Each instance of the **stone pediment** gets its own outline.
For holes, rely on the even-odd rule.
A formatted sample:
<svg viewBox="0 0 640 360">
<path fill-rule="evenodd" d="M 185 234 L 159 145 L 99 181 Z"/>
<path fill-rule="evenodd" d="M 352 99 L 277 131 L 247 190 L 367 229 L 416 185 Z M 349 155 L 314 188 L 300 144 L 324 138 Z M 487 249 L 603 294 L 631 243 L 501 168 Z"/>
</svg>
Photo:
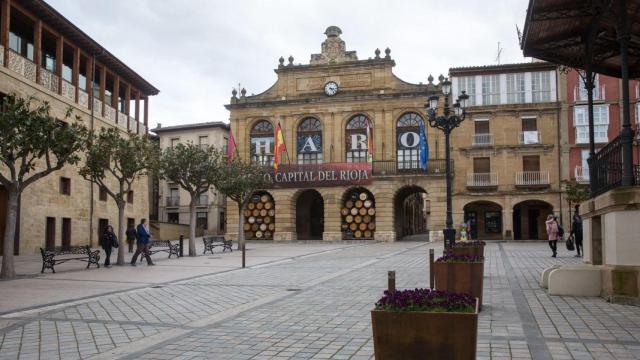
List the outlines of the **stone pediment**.
<svg viewBox="0 0 640 360">
<path fill-rule="evenodd" d="M 321 54 L 312 54 L 310 62 L 311 65 L 340 63 L 350 61 L 357 61 L 358 59 L 355 51 L 346 51 L 346 43 L 339 37 L 342 32 L 340 28 L 336 26 L 331 26 L 326 29 L 325 34 L 327 38 L 321 45 Z"/>
</svg>

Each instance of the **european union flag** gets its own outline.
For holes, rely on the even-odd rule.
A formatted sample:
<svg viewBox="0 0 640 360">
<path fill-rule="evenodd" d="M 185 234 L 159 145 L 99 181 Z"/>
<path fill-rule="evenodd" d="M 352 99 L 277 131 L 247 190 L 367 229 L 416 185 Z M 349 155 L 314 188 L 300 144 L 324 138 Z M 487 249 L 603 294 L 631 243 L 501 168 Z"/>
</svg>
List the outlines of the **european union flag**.
<svg viewBox="0 0 640 360">
<path fill-rule="evenodd" d="M 424 170 L 426 170 L 428 166 L 428 160 L 429 152 L 426 135 L 425 130 L 424 122 L 420 122 L 419 131 L 419 143 L 420 163 L 420 167 Z"/>
</svg>

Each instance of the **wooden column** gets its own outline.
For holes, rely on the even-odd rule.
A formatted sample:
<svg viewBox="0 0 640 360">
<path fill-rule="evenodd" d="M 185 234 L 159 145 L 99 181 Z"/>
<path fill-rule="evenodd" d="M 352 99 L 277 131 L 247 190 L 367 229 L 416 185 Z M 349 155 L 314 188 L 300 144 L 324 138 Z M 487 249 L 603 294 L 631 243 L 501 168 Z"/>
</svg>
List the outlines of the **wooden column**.
<svg viewBox="0 0 640 360">
<path fill-rule="evenodd" d="M 94 57 L 90 57 L 88 61 L 87 68 L 87 73 L 86 75 L 87 79 L 86 88 L 84 89 L 87 93 L 89 97 L 89 110 L 90 108 L 93 112 L 93 89 L 95 61 Z"/>
<path fill-rule="evenodd" d="M 105 100 L 106 78 L 106 67 L 102 66 L 100 70 L 100 88 L 99 95 L 101 103 L 102 103 L 100 111 L 100 116 L 104 117 L 105 111 Z"/>
<path fill-rule="evenodd" d="M 72 82 L 75 87 L 75 102 L 78 103 L 79 91 L 79 74 L 80 62 L 81 60 L 79 48 L 75 47 L 74 50 L 73 61 L 73 65 Z"/>
<path fill-rule="evenodd" d="M 140 91 L 137 91 L 136 93 L 135 106 L 135 117 L 137 122 L 139 123 L 140 121 Z M 138 133 L 139 129 L 137 125 L 136 127 L 136 131 L 134 132 Z"/>
<path fill-rule="evenodd" d="M 40 75 L 42 64 L 42 49 L 41 51 L 42 45 L 42 20 L 37 20 L 34 25 L 34 61 L 36 65 L 36 82 L 39 83 Z"/>
<path fill-rule="evenodd" d="M 10 16 L 11 0 L 3 0 L 2 4 L 0 24 L 0 42 L 4 49 L 4 66 L 7 67 L 9 63 L 9 40 L 10 20 Z"/>
<path fill-rule="evenodd" d="M 126 122 L 127 132 L 130 128 L 130 108 L 131 90 L 131 86 L 128 84 L 126 84 L 125 91 L 125 100 L 124 98 L 125 103 L 125 107 L 124 111 L 127 116 L 127 124 Z"/>
<path fill-rule="evenodd" d="M 145 98 L 144 105 L 144 123 L 145 129 L 149 129 L 148 128 L 148 114 L 149 102 L 149 98 L 148 94 Z M 147 131 L 145 130 L 145 134 L 142 135 L 146 136 L 147 135 Z"/>
<path fill-rule="evenodd" d="M 120 119 L 119 118 L 118 104 L 119 92 L 119 76 L 116 74 L 114 77 L 114 83 L 111 106 L 115 109 L 116 115 L 115 120 L 116 118 L 116 124 L 118 124 Z"/>
<path fill-rule="evenodd" d="M 64 38 L 60 35 L 56 40 L 56 75 L 59 77 L 57 93 L 60 94 L 62 93 L 62 80 L 63 82 L 62 76 L 63 58 Z"/>
</svg>

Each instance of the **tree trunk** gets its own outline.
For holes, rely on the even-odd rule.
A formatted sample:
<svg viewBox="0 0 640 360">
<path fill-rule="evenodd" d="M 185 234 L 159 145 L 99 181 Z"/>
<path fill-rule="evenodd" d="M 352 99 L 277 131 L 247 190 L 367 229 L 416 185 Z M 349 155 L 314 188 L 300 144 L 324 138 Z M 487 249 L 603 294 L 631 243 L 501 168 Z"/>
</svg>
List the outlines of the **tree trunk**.
<svg viewBox="0 0 640 360">
<path fill-rule="evenodd" d="M 125 218 L 125 209 L 126 201 L 117 202 L 118 210 L 118 217 L 119 221 L 118 228 L 118 237 L 119 243 L 117 261 L 117 265 L 124 265 L 125 263 L 124 256 L 125 258 L 125 241 L 123 241 L 125 234 L 125 229 L 126 225 Z"/>
<path fill-rule="evenodd" d="M 6 226 L 4 235 L 3 254 L 2 265 L 0 273 L 0 278 L 5 279 L 15 278 L 14 257 L 14 241 L 16 230 L 18 207 L 19 193 L 15 190 L 7 189 L 8 193 L 7 211 Z"/>
<path fill-rule="evenodd" d="M 196 198 L 192 194 L 190 204 L 190 219 L 189 242 L 189 257 L 196 257 L 196 245 L 195 241 L 196 233 Z"/>
<path fill-rule="evenodd" d="M 243 254 L 242 255 L 242 266 L 244 269 L 245 265 L 245 239 L 243 227 L 244 219 L 243 207 L 241 203 L 238 203 L 239 211 L 239 215 L 238 236 L 238 244 L 239 250 L 241 250 Z"/>
</svg>

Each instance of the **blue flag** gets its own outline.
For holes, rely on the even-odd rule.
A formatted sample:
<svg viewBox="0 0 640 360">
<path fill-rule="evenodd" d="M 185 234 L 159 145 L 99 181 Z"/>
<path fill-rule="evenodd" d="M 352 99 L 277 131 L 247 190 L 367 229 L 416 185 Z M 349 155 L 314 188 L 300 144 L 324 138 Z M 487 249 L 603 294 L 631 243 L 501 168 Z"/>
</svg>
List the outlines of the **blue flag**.
<svg viewBox="0 0 640 360">
<path fill-rule="evenodd" d="M 419 143 L 420 163 L 420 167 L 424 170 L 426 170 L 428 166 L 428 162 L 429 152 L 426 135 L 425 130 L 424 122 L 420 122 L 419 131 Z"/>
</svg>

